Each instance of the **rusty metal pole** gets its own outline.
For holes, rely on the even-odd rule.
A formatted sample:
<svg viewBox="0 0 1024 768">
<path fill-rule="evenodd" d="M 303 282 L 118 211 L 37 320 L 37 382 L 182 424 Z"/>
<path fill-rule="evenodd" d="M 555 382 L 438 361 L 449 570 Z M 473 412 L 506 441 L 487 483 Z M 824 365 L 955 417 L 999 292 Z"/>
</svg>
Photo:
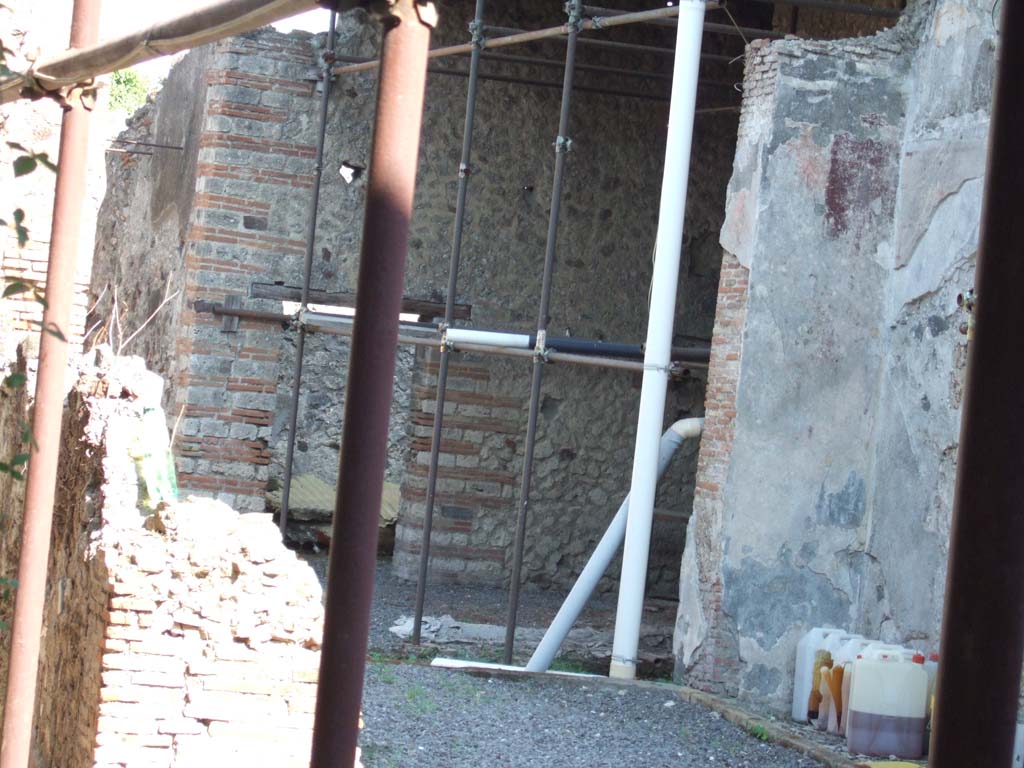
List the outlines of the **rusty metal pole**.
<svg viewBox="0 0 1024 768">
<path fill-rule="evenodd" d="M 287 526 L 290 507 L 290 493 L 294 464 L 294 452 L 297 438 L 298 418 L 307 329 L 304 315 L 308 308 L 317 228 L 319 202 L 322 182 L 326 131 L 330 101 L 337 19 L 337 13 L 332 11 L 330 15 L 330 25 L 321 64 L 322 89 L 318 115 L 318 127 L 313 187 L 310 193 L 303 270 L 303 279 L 298 318 L 299 322 L 296 344 L 291 396 L 289 407 L 289 429 L 286 444 L 286 453 L 281 503 L 279 513 L 279 527 L 283 540 L 287 541 Z"/>
<path fill-rule="evenodd" d="M 68 342 L 64 337 L 69 331 L 82 216 L 81 210 L 86 188 L 89 111 L 79 101 L 63 114 L 45 293 L 32 427 L 34 447 L 28 466 L 17 589 L 13 619 L 0 760 L 0 768 L 25 768 L 28 764 L 32 738 L 42 626 L 63 408 L 65 375 L 68 359 Z M 74 0 L 69 47 L 78 48 L 94 44 L 98 36 L 100 0 Z"/>
<path fill-rule="evenodd" d="M 512 664 L 513 657 L 528 517 L 534 451 L 538 429 L 538 418 L 542 392 L 543 370 L 547 353 L 546 342 L 561 203 L 566 161 L 572 142 L 568 135 L 578 36 L 582 22 L 582 0 L 570 0 L 566 7 L 568 15 L 568 33 L 558 132 L 555 143 L 555 165 L 543 271 L 530 399 L 522 476 L 514 537 L 504 651 L 504 664 Z"/>
<path fill-rule="evenodd" d="M 474 19 L 470 26 L 474 46 L 468 76 L 467 92 L 455 217 L 453 229 L 444 323 L 444 330 L 451 326 L 456 300 L 458 273 L 460 267 L 469 178 L 471 174 L 472 144 L 480 60 L 485 41 L 482 30 L 485 0 L 476 0 Z M 445 344 L 441 344 L 440 356 L 425 505 L 418 576 L 415 600 L 412 642 L 418 646 L 420 642 L 429 567 L 430 548 L 446 392 L 451 349 Z"/>
<path fill-rule="evenodd" d="M 355 760 L 373 588 L 380 502 L 382 495 L 409 225 L 412 211 L 431 28 L 437 23 L 433 5 L 412 0 L 399 0 L 390 6 L 384 21 L 381 66 L 360 261 L 355 317 L 348 375 L 337 495 L 333 522 L 335 533 L 330 551 L 324 635 L 315 715 L 311 768 L 351 768 Z"/>
<path fill-rule="evenodd" d="M 1024 327 L 1024 305 L 1019 296 L 1024 280 L 1024 219 L 1020 215 L 1019 179 L 1024 175 L 1024 79 L 1024 3 L 1002 2 L 1001 40 L 990 131 L 988 160 L 975 281 L 977 299 L 969 351 L 961 430 L 930 761 L 931 768 L 963 768 L 967 766 L 1010 766 L 1013 753 L 1024 642 L 1024 402 L 1021 396 L 1022 371 L 1013 337 Z"/>
</svg>

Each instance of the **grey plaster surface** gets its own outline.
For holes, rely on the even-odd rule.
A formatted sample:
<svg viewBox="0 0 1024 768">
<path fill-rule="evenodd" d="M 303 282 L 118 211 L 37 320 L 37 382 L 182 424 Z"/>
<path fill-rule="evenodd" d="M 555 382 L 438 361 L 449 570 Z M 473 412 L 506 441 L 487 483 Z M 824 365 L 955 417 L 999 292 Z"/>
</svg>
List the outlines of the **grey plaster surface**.
<svg viewBox="0 0 1024 768">
<path fill-rule="evenodd" d="M 973 284 L 991 81 L 992 22 L 988 3 L 922 2 L 898 28 L 868 40 L 828 43 L 776 42 L 777 70 L 772 95 L 754 105 L 763 113 L 738 150 L 722 241 L 751 271 L 736 410 L 735 439 L 725 491 L 719 553 L 703 551 L 684 561 L 684 579 L 699 557 L 718 558 L 722 589 L 721 621 L 737 640 L 739 672 L 735 693 L 778 710 L 788 707 L 796 641 L 809 627 L 834 625 L 929 652 L 938 648 L 966 346 L 955 296 Z M 699 657 L 707 628 L 706 607 L 690 603 L 681 607 L 676 649 L 688 659 Z"/>
</svg>

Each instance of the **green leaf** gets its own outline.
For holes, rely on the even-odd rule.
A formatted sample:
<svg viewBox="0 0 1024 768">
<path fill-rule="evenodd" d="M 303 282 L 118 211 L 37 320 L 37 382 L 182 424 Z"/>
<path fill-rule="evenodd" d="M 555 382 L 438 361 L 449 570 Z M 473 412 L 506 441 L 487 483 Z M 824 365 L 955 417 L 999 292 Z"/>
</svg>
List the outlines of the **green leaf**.
<svg viewBox="0 0 1024 768">
<path fill-rule="evenodd" d="M 3 387 L 10 389 L 16 389 L 25 385 L 27 381 L 27 378 L 25 374 L 15 373 L 6 377 L 3 382 Z"/>
<path fill-rule="evenodd" d="M 22 224 L 25 219 L 25 214 L 24 210 L 19 208 L 13 212 L 13 218 L 16 224 Z"/>
<path fill-rule="evenodd" d="M 27 463 L 31 457 L 29 453 L 21 453 L 14 456 L 10 462 L 12 467 L 18 467 L 23 465 Z"/>
<path fill-rule="evenodd" d="M 47 153 L 34 153 L 33 157 L 42 165 L 53 172 L 57 172 L 57 165 L 50 160 Z"/>
<path fill-rule="evenodd" d="M 21 225 L 15 227 L 16 234 L 19 248 L 24 247 L 29 240 L 29 230 Z"/>
<path fill-rule="evenodd" d="M 18 177 L 26 175 L 34 171 L 37 166 L 37 162 L 35 158 L 29 155 L 24 155 L 19 157 L 15 160 L 13 165 L 14 169 L 15 177 Z"/>
<path fill-rule="evenodd" d="M 31 289 L 34 287 L 24 281 L 16 280 L 6 286 L 1 297 L 6 298 L 33 290 Z"/>
<path fill-rule="evenodd" d="M 44 309 L 48 309 L 48 303 L 43 293 L 37 289 L 36 289 L 33 294 L 35 302 L 41 305 Z"/>
<path fill-rule="evenodd" d="M 22 152 L 29 153 L 29 150 L 23 145 L 18 142 L 12 142 L 8 141 L 7 145 L 11 148 Z"/>
</svg>

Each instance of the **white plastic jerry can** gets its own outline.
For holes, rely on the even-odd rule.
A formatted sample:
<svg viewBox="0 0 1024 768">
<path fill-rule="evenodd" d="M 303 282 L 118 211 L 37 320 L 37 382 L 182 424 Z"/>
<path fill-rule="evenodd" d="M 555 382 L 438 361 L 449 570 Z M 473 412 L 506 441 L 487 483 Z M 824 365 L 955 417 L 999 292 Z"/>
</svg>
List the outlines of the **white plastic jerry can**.
<svg viewBox="0 0 1024 768">
<path fill-rule="evenodd" d="M 905 759 L 919 759 L 923 753 L 927 697 L 928 677 L 922 663 L 907 661 L 901 653 L 876 649 L 864 654 L 854 662 L 850 696 L 847 737 L 850 754 L 884 756 L 892 755 Z"/>
<path fill-rule="evenodd" d="M 815 627 L 806 633 L 798 643 L 795 663 L 792 708 L 792 719 L 799 722 L 807 722 L 811 697 L 815 691 L 814 682 L 816 677 L 815 672 L 821 668 L 824 642 L 833 634 L 845 633 L 841 629 L 826 627 Z"/>
</svg>

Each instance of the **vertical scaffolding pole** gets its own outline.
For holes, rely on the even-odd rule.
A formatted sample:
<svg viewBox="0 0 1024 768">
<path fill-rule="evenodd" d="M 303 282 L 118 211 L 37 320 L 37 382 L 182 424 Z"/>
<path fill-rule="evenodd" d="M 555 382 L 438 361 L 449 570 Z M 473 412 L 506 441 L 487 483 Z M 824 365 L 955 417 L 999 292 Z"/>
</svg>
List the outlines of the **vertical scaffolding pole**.
<svg viewBox="0 0 1024 768">
<path fill-rule="evenodd" d="M 570 0 L 568 8 L 568 32 L 558 133 L 555 143 L 555 161 L 549 222 L 546 245 L 536 339 L 536 352 L 534 358 L 523 470 L 515 534 L 504 652 L 505 664 L 511 664 L 513 655 L 529 502 L 532 468 L 542 384 L 546 333 L 548 324 L 554 262 L 556 253 L 562 189 L 567 155 L 571 147 L 571 140 L 568 135 L 569 120 L 578 34 L 582 23 L 582 0 Z"/>
<path fill-rule="evenodd" d="M 635 677 L 656 492 L 659 443 L 663 427 L 683 235 L 705 8 L 705 0 L 680 0 L 671 100 L 656 244 L 637 431 L 631 477 L 630 498 L 618 596 L 610 676 L 629 679 Z"/>
<path fill-rule="evenodd" d="M 309 297 L 323 166 L 325 139 L 332 79 L 332 69 L 336 30 L 336 11 L 331 11 L 327 43 L 322 58 L 322 83 L 313 185 L 311 192 L 306 235 L 306 250 L 304 259 L 302 291 L 299 312 L 299 325 L 291 395 L 284 479 L 279 517 L 279 526 L 283 539 L 286 533 L 290 500 L 290 489 L 292 477 L 306 333 L 304 317 Z"/>
<path fill-rule="evenodd" d="M 63 113 L 62 122 L 43 313 L 32 429 L 33 451 L 28 465 L 21 546 L 11 640 L 0 758 L 1 768 L 26 768 L 30 760 L 42 627 L 63 410 L 65 373 L 68 359 L 68 343 L 64 335 L 69 332 L 75 273 L 79 248 L 82 202 L 85 196 L 88 152 L 89 111 L 77 100 Z M 101 0 L 74 0 L 69 48 L 81 48 L 97 42 Z"/>
<path fill-rule="evenodd" d="M 417 0 L 398 0 L 386 7 L 375 121 L 357 289 L 356 308 L 348 373 L 337 495 L 333 522 L 335 533 L 330 550 L 323 642 L 314 725 L 311 768 L 351 768 L 355 762 L 373 588 L 380 502 L 382 496 L 402 294 L 418 156 L 431 28 L 437 23 L 434 5 Z"/>
<path fill-rule="evenodd" d="M 1019 296 L 1024 279 L 1024 220 L 1020 215 L 1019 179 L 1024 175 L 1024 109 L 1024 79 L 1024 3 L 1003 1 L 1001 34 L 977 262 L 973 338 L 969 343 L 967 374 L 963 405 L 938 674 L 929 765 L 935 768 L 962 768 L 966 766 L 1010 766 L 1013 754 L 1024 638 L 1024 428 L 1024 400 L 1021 396 L 1022 368 L 1015 336 L 1024 325 L 1024 305 Z"/>
<path fill-rule="evenodd" d="M 464 132 L 460 158 L 457 200 L 453 232 L 443 331 L 451 325 L 456 301 L 457 281 L 460 263 L 468 184 L 471 171 L 472 140 L 480 59 L 484 47 L 483 24 L 485 0 L 476 0 L 474 18 L 470 26 L 473 47 L 468 78 Z M 424 515 L 412 637 L 412 643 L 420 644 L 429 561 L 430 545 L 446 392 L 450 351 L 446 344 L 441 344 L 436 399 Z"/>
</svg>

